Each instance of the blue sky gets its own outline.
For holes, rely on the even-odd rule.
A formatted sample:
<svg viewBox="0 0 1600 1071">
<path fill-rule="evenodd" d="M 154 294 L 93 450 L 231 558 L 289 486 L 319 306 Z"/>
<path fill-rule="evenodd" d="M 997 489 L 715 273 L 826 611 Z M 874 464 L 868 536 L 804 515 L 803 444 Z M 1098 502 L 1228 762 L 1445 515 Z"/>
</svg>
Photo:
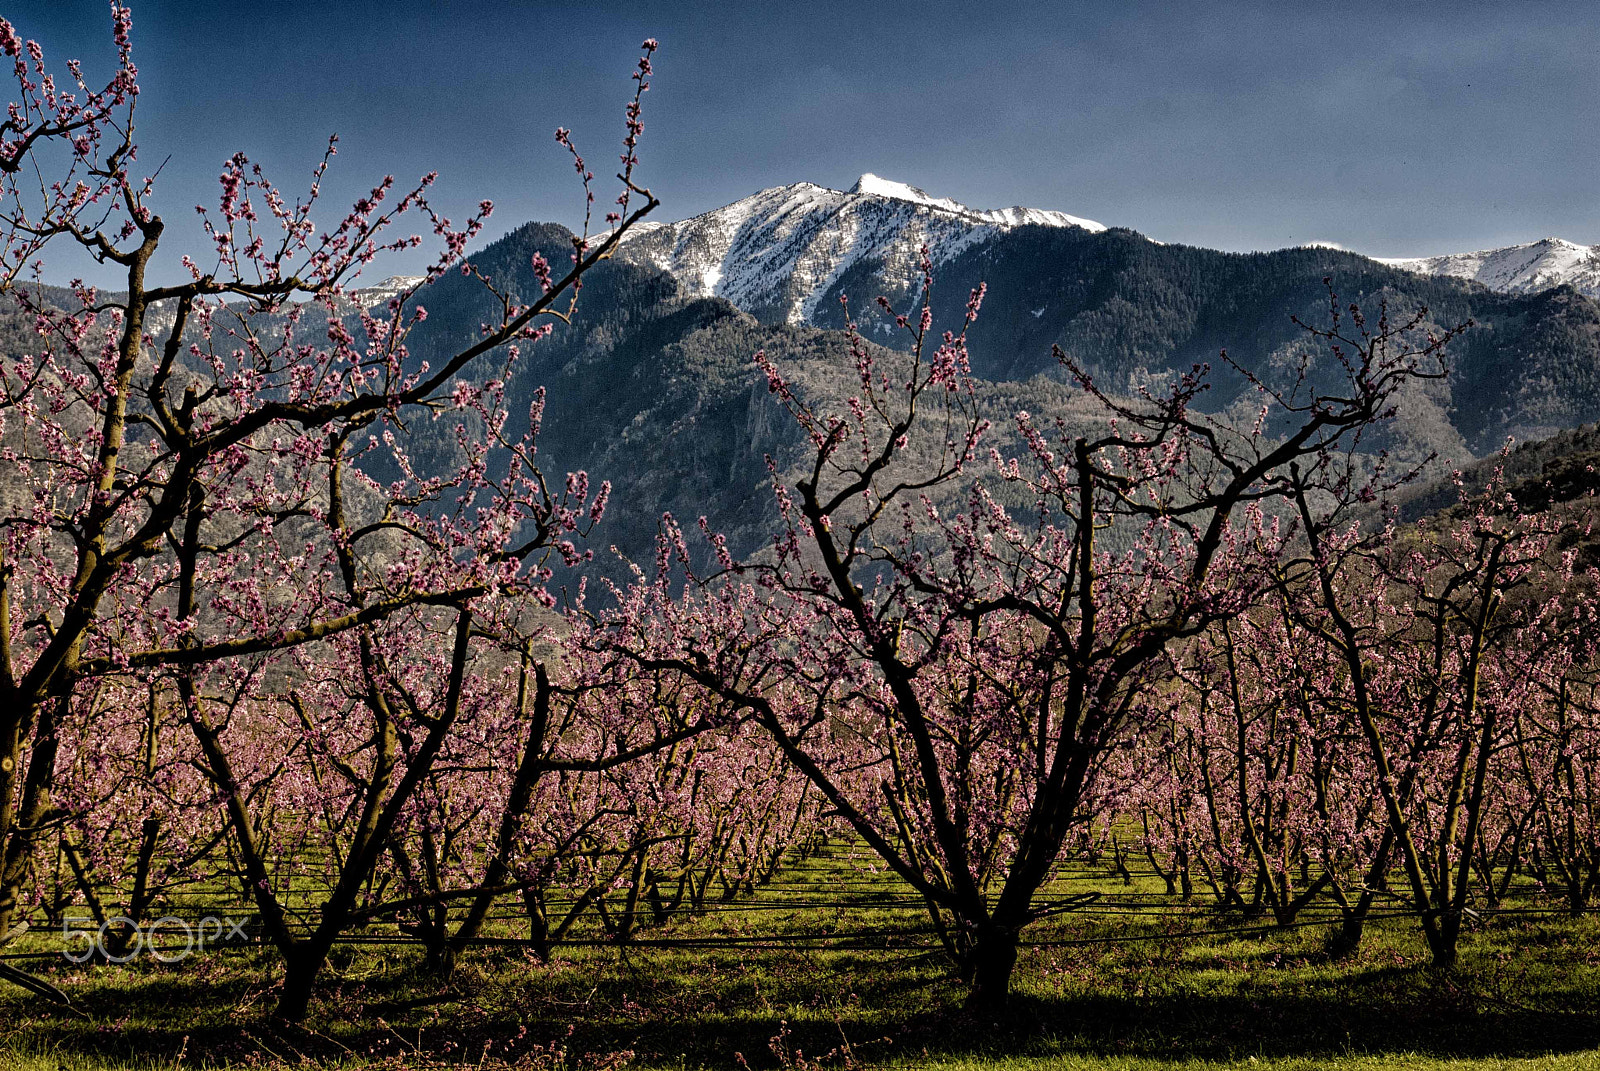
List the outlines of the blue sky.
<svg viewBox="0 0 1600 1071">
<path fill-rule="evenodd" d="M 1373 255 L 1427 255 L 1555 236 L 1600 242 L 1600 6 L 1592 3 L 1135 3 L 771 3 L 272 2 L 134 1 L 134 45 L 144 90 L 139 103 L 142 160 L 167 162 L 157 206 L 175 224 L 168 249 L 195 248 L 192 205 L 215 202 L 218 165 L 242 148 L 291 192 L 302 188 L 328 134 L 338 132 L 342 148 L 326 192 L 347 201 L 389 171 L 403 180 L 437 168 L 440 200 L 457 216 L 485 196 L 497 202 L 491 236 L 533 218 L 575 223 L 582 198 L 550 132 L 565 124 L 593 160 L 614 160 L 636 47 L 646 35 L 660 39 L 655 86 L 647 98 L 641 177 L 663 200 L 660 219 L 689 217 L 767 186 L 804 180 L 844 188 L 866 170 L 983 208 L 1017 204 L 1062 210 L 1166 240 L 1242 251 L 1328 240 Z M 110 63 L 109 16 L 101 0 L 0 2 L 0 11 L 55 58 L 81 57 L 92 74 Z"/>
</svg>

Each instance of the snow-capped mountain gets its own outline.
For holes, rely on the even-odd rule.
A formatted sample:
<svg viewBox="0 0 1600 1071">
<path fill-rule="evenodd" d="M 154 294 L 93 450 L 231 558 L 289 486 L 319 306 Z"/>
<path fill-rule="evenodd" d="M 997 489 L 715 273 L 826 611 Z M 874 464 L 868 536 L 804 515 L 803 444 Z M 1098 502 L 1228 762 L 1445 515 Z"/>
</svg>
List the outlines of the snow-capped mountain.
<svg viewBox="0 0 1600 1071">
<path fill-rule="evenodd" d="M 417 285 L 424 280 L 426 276 L 410 276 L 397 275 L 388 277 L 373 285 L 358 288 L 349 292 L 350 299 L 368 309 L 385 304 L 396 295 Z"/>
<path fill-rule="evenodd" d="M 587 470 L 613 480 L 614 500 L 630 506 L 607 518 L 606 538 L 634 562 L 653 554 L 660 515 L 705 516 L 739 554 L 763 545 L 775 525 L 766 456 L 785 466 L 808 451 L 800 428 L 768 400 L 753 354 L 765 351 L 818 413 L 842 412 L 858 386 L 835 295 L 850 293 L 854 318 L 871 342 L 905 347 L 908 334 L 872 311 L 878 293 L 904 308 L 918 239 L 932 232 L 967 246 L 939 266 L 931 304 L 936 332 L 961 324 L 969 289 L 985 281 L 990 293 L 966 340 L 978 394 L 1003 452 L 1019 409 L 1039 415 L 1041 426 L 1085 427 L 1099 415 L 1069 384 L 1055 353 L 1057 346 L 1109 391 L 1162 386 L 1204 362 L 1216 362 L 1205 412 L 1254 412 L 1254 387 L 1229 366 L 1260 371 L 1271 383 L 1295 385 L 1299 357 L 1312 351 L 1294 317 L 1318 324 L 1329 287 L 1360 300 L 1375 319 L 1380 296 L 1400 311 L 1430 303 L 1443 321 L 1477 323 L 1451 355 L 1449 379 L 1404 394 L 1398 420 L 1363 441 L 1362 450 L 1388 449 L 1394 465 L 1433 464 L 1448 471 L 1501 448 L 1508 436 L 1523 441 L 1600 419 L 1600 303 L 1571 291 L 1502 295 L 1462 280 L 1414 275 L 1345 251 L 1314 247 L 1241 254 L 1154 243 L 1125 227 L 1094 232 L 1077 225 L 1018 226 L 901 189 L 877 194 L 870 179 L 856 193 L 801 186 L 772 190 L 696 220 L 657 228 L 622 245 L 625 261 L 597 265 L 575 313 L 515 366 L 507 386 L 510 411 L 526 410 L 540 387 L 546 404 L 539 456 L 552 472 Z M 497 311 L 498 301 L 473 277 L 449 271 L 421 296 L 431 314 L 406 341 L 412 358 L 437 367 Z M 515 294 L 538 293 L 534 256 L 559 264 L 572 249 L 570 230 L 531 222 L 472 255 L 479 272 Z M 416 422 L 419 456 L 455 457 L 455 439 L 426 438 L 445 425 Z M 900 286 L 878 284 L 884 249 L 908 268 Z M 1336 361 L 1314 364 L 1311 390 L 1338 385 Z M 672 269 L 701 293 L 714 289 L 727 298 L 686 304 Z M 786 277 L 770 288 L 740 257 L 740 250 Z M 759 301 L 779 315 L 749 316 Z"/>
<path fill-rule="evenodd" d="M 426 276 L 392 275 L 371 286 L 360 287 L 347 292 L 345 300 L 380 317 L 388 313 L 387 304 L 391 298 L 423 282 Z M 153 304 L 145 315 L 148 329 L 158 336 L 170 329 L 175 319 L 176 299 L 167 299 Z M 236 302 L 235 307 L 242 310 L 249 306 L 247 299 Z"/>
<path fill-rule="evenodd" d="M 656 267 L 675 275 L 689 296 L 721 296 L 768 323 L 812 323 L 823 294 L 847 271 L 859 264 L 880 265 L 875 273 L 894 289 L 915 277 L 921 246 L 929 245 L 937 266 L 973 245 L 1026 224 L 1105 231 L 1103 224 L 1055 211 L 1019 207 L 991 210 L 977 210 L 904 184 L 865 173 L 848 192 L 806 183 L 766 189 L 727 206 L 684 221 L 643 226 L 626 237 L 617 258 Z"/>
<path fill-rule="evenodd" d="M 1600 246 L 1585 246 L 1552 236 L 1534 242 L 1495 249 L 1425 258 L 1374 258 L 1387 265 L 1423 274 L 1448 276 L 1476 281 L 1498 291 L 1514 293 L 1533 293 L 1566 284 L 1591 297 L 1600 297 Z"/>
</svg>

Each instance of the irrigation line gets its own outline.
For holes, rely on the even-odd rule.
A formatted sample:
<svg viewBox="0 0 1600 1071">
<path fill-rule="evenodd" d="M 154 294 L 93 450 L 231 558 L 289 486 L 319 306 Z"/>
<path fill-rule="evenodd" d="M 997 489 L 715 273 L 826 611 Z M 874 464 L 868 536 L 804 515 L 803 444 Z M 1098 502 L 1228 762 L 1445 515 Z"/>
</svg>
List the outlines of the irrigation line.
<svg viewBox="0 0 1600 1071">
<path fill-rule="evenodd" d="M 935 943 L 901 942 L 895 939 L 926 937 L 938 933 L 932 927 L 910 927 L 898 929 L 829 934 L 766 935 L 746 936 L 727 935 L 686 938 L 605 937 L 565 939 L 543 942 L 519 938 L 478 937 L 449 942 L 458 946 L 500 948 L 563 948 L 672 949 L 771 951 L 794 949 L 821 951 L 885 951 L 938 950 L 943 946 Z M 1288 930 L 1326 925 L 1338 919 L 1318 918 L 1301 920 L 1281 925 L 1273 923 L 1206 930 L 1189 930 L 1079 938 L 1063 938 L 1019 941 L 1020 946 L 1033 949 L 1127 944 L 1152 941 L 1191 941 L 1210 937 L 1245 935 L 1259 938 Z M 347 935 L 337 940 L 338 945 L 415 947 L 428 944 L 422 938 L 401 934 L 387 935 Z M 173 952 L 189 950 L 197 954 L 270 948 L 264 939 L 245 942 L 226 942 L 195 950 L 190 946 L 147 946 L 140 951 Z M 0 953 L 0 961 L 48 960 L 63 956 L 63 952 Z M 1368 921 L 1416 918 L 1413 912 L 1394 911 L 1369 913 Z M 1529 908 L 1500 912 L 1509 915 L 1565 915 L 1563 910 Z M 88 965 L 109 965 L 90 959 Z"/>
<path fill-rule="evenodd" d="M 823 850 L 755 885 L 765 895 L 716 900 L 698 907 L 680 903 L 659 920 L 647 901 L 637 904 L 637 917 L 649 924 L 736 913 L 767 914 L 786 911 L 889 912 L 925 912 L 925 902 L 895 875 L 868 869 L 874 857 L 847 852 L 836 855 Z M 480 937 L 449 941 L 451 945 L 496 948 L 587 948 L 775 951 L 785 949 L 833 951 L 939 950 L 943 944 L 918 940 L 939 933 L 930 925 L 823 933 L 761 934 L 710 934 L 692 937 L 582 936 L 545 941 L 508 937 Z M 1295 921 L 1283 924 L 1250 922 L 1220 928 L 1021 940 L 1020 946 L 1034 949 L 1126 944 L 1154 941 L 1191 941 L 1224 936 L 1262 937 L 1289 930 L 1337 924 L 1344 916 L 1325 905 L 1309 906 Z M 1071 919 L 1174 920 L 1228 909 L 1207 900 L 1175 902 L 1172 893 L 1126 891 L 1103 896 L 1094 904 L 1057 916 L 1062 923 Z M 156 953 L 240 951 L 273 947 L 257 932 L 246 942 L 218 942 L 209 947 L 144 945 L 140 950 Z M 412 934 L 349 934 L 338 938 L 339 945 L 417 947 L 430 942 Z M 1041 901 L 1068 894 L 1075 883 L 1107 881 L 1106 872 L 1084 870 L 1062 874 L 1039 890 Z M 1478 918 L 1567 916 L 1565 908 L 1484 908 Z M 250 903 L 236 901 L 223 906 L 173 904 L 174 909 L 208 914 L 253 914 Z M 64 954 L 59 951 L 0 953 L 0 961 L 48 961 Z M 1369 912 L 1367 920 L 1416 919 L 1415 911 L 1395 909 Z M 526 921 L 526 913 L 508 910 L 492 912 L 492 921 L 510 923 Z M 550 911 L 568 910 L 579 901 L 577 897 L 544 901 Z M 827 900 L 817 898 L 819 888 L 859 891 Z M 839 880 L 839 868 L 859 862 L 856 880 Z M 458 917 L 465 905 L 449 905 L 446 917 Z M 1131 872 L 1155 879 L 1160 873 L 1139 869 Z M 89 965 L 109 965 L 91 958 Z"/>
<path fill-rule="evenodd" d="M 673 905 L 662 914 L 664 919 L 732 914 L 811 910 L 850 912 L 864 910 L 882 911 L 901 910 L 921 912 L 927 909 L 920 898 L 900 897 L 890 901 L 860 902 L 814 900 L 798 901 L 746 900 L 713 903 L 698 907 L 687 904 Z M 1119 904 L 1102 899 L 1094 905 L 1062 913 L 1074 917 L 1130 919 L 1176 918 L 1211 913 L 1231 913 L 1238 910 L 1207 902 L 1190 902 L 1186 904 Z M 1566 908 L 1508 908 L 1476 910 L 1478 916 L 1488 918 L 1528 916 L 1533 917 L 1571 914 Z M 1303 909 L 1298 913 L 1297 922 L 1304 920 L 1309 923 L 1342 921 L 1343 915 L 1334 906 L 1327 905 Z M 185 905 L 187 909 L 205 914 L 254 913 L 250 906 L 234 904 L 226 907 Z M 487 915 L 489 921 L 512 922 L 526 921 L 525 911 L 503 910 Z M 1414 917 L 1414 913 L 1407 910 L 1368 913 L 1367 918 Z M 641 901 L 636 910 L 637 916 L 654 919 L 658 917 L 647 901 Z M 545 906 L 553 911 L 571 907 L 571 902 L 550 901 Z M 447 916 L 454 918 L 466 912 L 467 907 L 453 907 Z"/>
</svg>

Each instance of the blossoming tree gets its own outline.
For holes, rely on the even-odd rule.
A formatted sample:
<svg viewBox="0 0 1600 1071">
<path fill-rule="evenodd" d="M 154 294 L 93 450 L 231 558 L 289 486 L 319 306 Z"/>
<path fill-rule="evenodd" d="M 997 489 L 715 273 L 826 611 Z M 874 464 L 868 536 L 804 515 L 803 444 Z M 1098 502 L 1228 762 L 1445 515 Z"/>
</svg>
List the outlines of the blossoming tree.
<svg viewBox="0 0 1600 1071">
<path fill-rule="evenodd" d="M 1171 647 L 1244 613 L 1267 589 L 1284 537 L 1263 505 L 1293 497 L 1292 466 L 1305 461 L 1310 480 L 1333 491 L 1350 481 L 1348 449 L 1370 426 L 1389 415 L 1395 393 L 1414 378 L 1440 375 L 1447 332 L 1428 333 L 1424 317 L 1324 336 L 1335 376 L 1318 380 L 1307 364 L 1277 386 L 1244 374 L 1261 399 L 1253 424 L 1223 421 L 1196 408 L 1206 388 L 1204 368 L 1175 377 L 1166 393 L 1122 399 L 1100 390 L 1088 372 L 1057 351 L 1066 370 L 1101 411 L 1101 431 L 1038 427 L 1027 412 L 1016 415 L 1021 457 L 993 456 L 987 480 L 973 473 L 985 422 L 968 369 L 964 332 L 934 334 L 930 306 L 932 277 L 925 254 L 921 309 L 897 319 L 912 341 L 904 366 L 881 362 L 859 337 L 852 337 L 859 391 L 837 413 L 815 408 L 760 354 L 770 389 L 808 435 L 812 450 L 799 480 L 774 483 L 784 523 L 769 554 L 736 563 L 714 538 L 720 568 L 674 601 L 654 584 L 666 636 L 637 632 L 638 615 L 617 618 L 617 643 L 651 668 L 671 667 L 745 705 L 851 826 L 921 897 L 980 1008 L 1005 1002 L 1023 928 L 1074 903 L 1039 901 L 1069 832 L 1110 802 L 1103 776 L 1115 748 L 1136 743 L 1156 713 Z M 932 493 L 966 480 L 965 509 L 940 511 Z M 965 323 L 978 316 L 982 290 L 972 293 Z"/>
<path fill-rule="evenodd" d="M 175 720 L 185 727 L 268 933 L 291 966 L 282 1011 L 297 1017 L 326 949 L 463 712 L 477 624 L 502 599 L 552 601 L 543 588 L 554 562 L 582 560 L 570 539 L 600 519 L 607 491 L 579 475 L 548 483 L 533 461 L 537 419 L 523 437 L 507 436 L 504 383 L 520 352 L 572 311 L 581 280 L 658 201 L 632 181 L 654 41 L 646 41 L 627 111 L 618 201 L 604 239 L 574 238 L 571 266 L 560 274 L 537 257 L 540 294 L 501 294 L 500 313 L 476 341 L 430 366 L 407 354 L 408 332 L 426 316 L 415 291 L 448 271 L 473 272 L 463 255 L 493 209 L 489 200 L 457 227 L 430 203 L 431 174 L 404 192 L 386 177 L 330 227 L 313 217 L 334 138 L 305 195 L 292 201 L 241 153 L 223 165 L 216 211 L 200 210 L 205 250 L 183 257 L 183 277 L 159 283 L 148 277 L 168 224 L 149 207 L 156 179 L 140 175 L 134 120 L 139 93 L 128 8 L 112 5 L 117 68 L 103 88 L 89 85 L 76 61 L 52 72 L 41 48 L 0 19 L 0 48 L 11 63 L 16 94 L 0 127 L 0 292 L 31 316 L 39 348 L 0 362 L 0 447 L 7 476 L 0 540 L 0 942 L 15 935 L 36 847 L 73 819 L 74 801 L 55 795 L 63 742 L 93 736 L 96 704 L 84 698 L 102 682 L 151 691 L 149 745 Z M 297 790 L 283 770 L 261 770 L 257 735 L 289 708 L 262 702 L 305 680 L 309 699 L 334 668 L 354 688 L 353 705 L 314 711 L 303 735 L 326 756 L 361 753 L 348 788 L 355 805 L 321 927 L 293 926 L 276 894 L 254 789 Z M 418 246 L 424 238 L 396 230 L 414 219 L 440 246 L 424 280 L 372 311 L 351 298 L 363 269 L 385 254 Z M 75 281 L 64 295 L 42 287 L 47 258 L 62 242 L 122 273 L 124 289 L 109 294 Z M 463 460 L 452 472 L 418 472 L 399 433 L 411 420 L 453 421 Z M 443 661 L 416 662 L 415 646 L 442 636 Z M 591 207 L 593 175 L 561 129 Z M 138 733 L 107 720 L 126 751 L 142 746 Z M 401 477 L 386 485 L 369 476 L 378 460 Z M 402 705 L 404 695 L 427 695 L 428 707 Z"/>
</svg>

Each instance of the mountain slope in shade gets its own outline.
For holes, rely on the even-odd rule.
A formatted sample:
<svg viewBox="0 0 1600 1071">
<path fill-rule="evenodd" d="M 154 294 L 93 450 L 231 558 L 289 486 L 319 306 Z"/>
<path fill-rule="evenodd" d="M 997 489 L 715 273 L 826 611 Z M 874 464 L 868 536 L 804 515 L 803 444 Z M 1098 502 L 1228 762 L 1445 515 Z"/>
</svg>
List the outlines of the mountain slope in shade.
<svg viewBox="0 0 1600 1071">
<path fill-rule="evenodd" d="M 1479 282 L 1496 291 L 1521 294 L 1535 293 L 1566 284 L 1591 297 L 1600 297 L 1600 246 L 1585 246 L 1559 238 L 1548 237 L 1534 242 L 1494 249 L 1424 258 L 1375 258 L 1388 265 L 1421 274 L 1449 276 Z"/>
<path fill-rule="evenodd" d="M 1021 225 L 970 246 L 940 267 L 933 294 L 935 330 L 961 321 L 969 289 L 987 280 L 990 294 L 969 338 L 977 389 L 996 444 L 1009 453 L 1018 409 L 1086 433 L 1095 426 L 1082 393 L 1062 379 L 1051 349 L 1058 344 L 1094 372 L 1097 382 L 1113 392 L 1163 381 L 1201 361 L 1214 365 L 1204 409 L 1255 415 L 1253 390 L 1217 358 L 1219 349 L 1276 384 L 1293 375 L 1309 343 L 1290 317 L 1325 323 L 1329 279 L 1343 302 L 1359 302 L 1374 320 L 1384 300 L 1396 311 L 1428 306 L 1433 330 L 1472 319 L 1477 323 L 1453 345 L 1449 378 L 1416 383 L 1397 400 L 1400 417 L 1362 440 L 1362 451 L 1387 450 L 1399 470 L 1438 455 L 1429 472 L 1448 471 L 1498 449 L 1509 435 L 1524 441 L 1600 418 L 1600 303 L 1565 288 L 1532 295 L 1502 294 L 1452 278 L 1410 274 L 1345 251 L 1305 248 L 1243 255 L 1152 242 L 1126 230 Z M 886 327 L 870 302 L 877 265 L 860 259 L 824 292 L 815 324 L 763 323 L 722 297 L 695 297 L 668 271 L 615 259 L 597 266 L 587 277 L 577 314 L 523 354 L 508 378 L 509 434 L 519 434 L 535 388 L 547 387 L 539 459 L 553 474 L 581 468 L 613 482 L 614 494 L 597 553 L 612 543 L 634 561 L 649 562 L 663 511 L 689 523 L 703 514 L 740 555 L 763 545 L 776 523 L 765 457 L 791 476 L 810 448 L 802 432 L 773 400 L 752 356 L 761 349 L 787 371 L 802 397 L 838 412 L 859 388 L 849 344 L 837 327 L 837 293 L 849 291 L 867 337 L 898 346 L 905 332 Z M 433 363 L 479 339 L 479 324 L 496 315 L 497 299 L 474 278 L 449 272 L 417 295 L 430 314 L 407 339 L 412 357 Z M 571 248 L 570 231 L 530 223 L 473 255 L 473 264 L 499 291 L 525 297 L 540 292 L 529 262 L 535 251 L 551 262 Z M 412 447 L 424 468 L 439 470 L 462 462 L 447 421 L 412 424 Z M 1313 361 L 1312 378 L 1336 386 L 1339 369 L 1330 357 Z M 491 355 L 470 375 L 497 376 L 501 359 Z M 904 353 L 874 349 L 890 368 Z"/>
<path fill-rule="evenodd" d="M 626 238 L 616 258 L 666 271 L 677 279 L 687 297 L 722 296 L 765 323 L 814 323 L 822 297 L 838 279 L 858 264 L 867 264 L 887 284 L 878 291 L 900 289 L 917 271 L 920 247 L 927 244 L 939 265 L 968 248 L 1024 225 L 1104 231 L 1100 223 L 1054 211 L 1024 208 L 977 210 L 910 186 L 865 173 L 848 192 L 807 183 L 771 188 L 693 219 L 642 228 Z"/>
</svg>

